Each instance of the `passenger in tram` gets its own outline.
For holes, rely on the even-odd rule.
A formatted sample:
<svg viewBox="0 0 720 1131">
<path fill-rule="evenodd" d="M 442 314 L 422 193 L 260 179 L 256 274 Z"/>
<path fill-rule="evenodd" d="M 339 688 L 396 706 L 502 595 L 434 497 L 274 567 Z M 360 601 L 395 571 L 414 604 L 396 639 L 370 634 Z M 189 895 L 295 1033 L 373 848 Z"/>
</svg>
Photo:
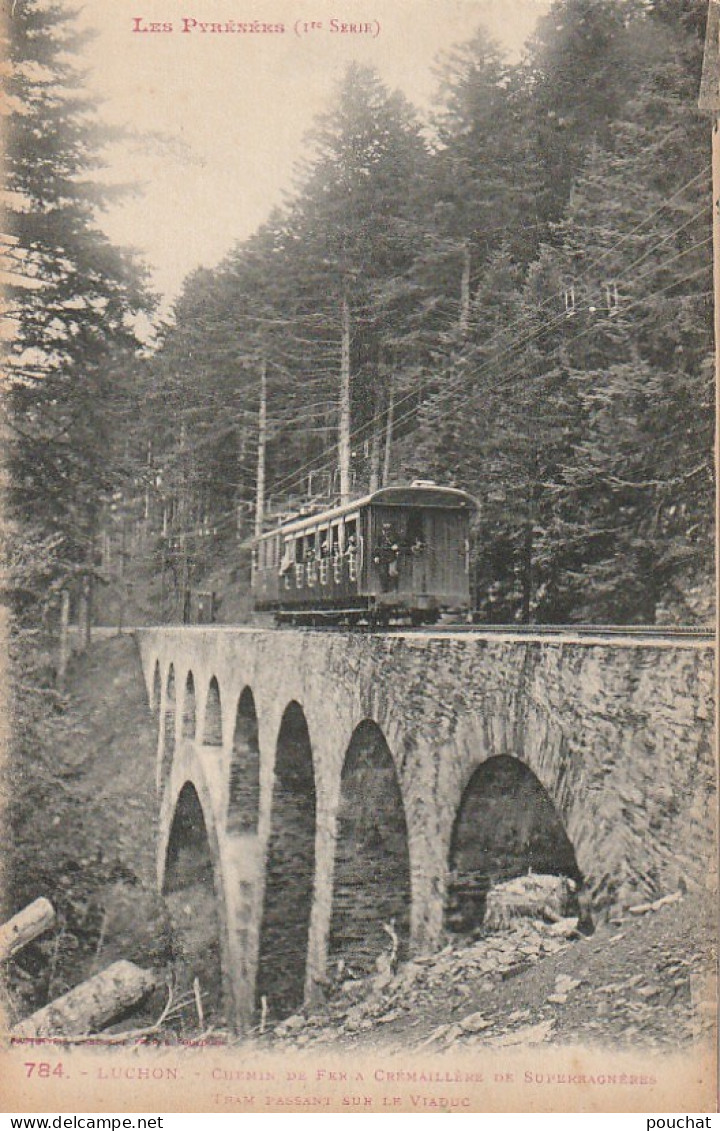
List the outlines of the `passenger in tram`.
<svg viewBox="0 0 720 1131">
<path fill-rule="evenodd" d="M 279 575 L 282 577 L 291 570 L 294 563 L 294 556 L 291 542 L 286 543 L 284 553 L 279 566 Z"/>
<path fill-rule="evenodd" d="M 386 522 L 382 524 L 381 534 L 376 544 L 373 556 L 373 560 L 378 569 L 382 591 L 387 592 L 398 587 L 399 575 L 399 567 L 398 562 L 400 550 L 400 544 L 399 539 L 391 523 Z"/>
</svg>

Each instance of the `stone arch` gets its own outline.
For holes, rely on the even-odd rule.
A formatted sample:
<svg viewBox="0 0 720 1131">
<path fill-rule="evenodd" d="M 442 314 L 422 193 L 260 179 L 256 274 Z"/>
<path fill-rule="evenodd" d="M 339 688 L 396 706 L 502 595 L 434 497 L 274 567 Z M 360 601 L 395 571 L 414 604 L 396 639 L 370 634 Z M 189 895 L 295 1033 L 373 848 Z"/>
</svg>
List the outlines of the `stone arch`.
<svg viewBox="0 0 720 1131">
<path fill-rule="evenodd" d="M 170 772 L 175 751 L 176 684 L 174 666 L 171 662 L 168 671 L 164 707 L 164 729 L 160 781 L 161 788 Z"/>
<path fill-rule="evenodd" d="M 167 840 L 163 872 L 162 887 L 172 926 L 175 963 L 180 990 L 192 988 L 195 978 L 199 981 L 206 1021 L 221 1020 L 228 1002 L 224 1002 L 222 928 L 215 871 L 215 860 L 204 812 L 197 789 L 192 782 L 186 780 L 177 797 Z"/>
<path fill-rule="evenodd" d="M 230 762 L 227 817 L 226 828 L 229 834 L 257 834 L 260 798 L 260 756 L 258 740 L 258 721 L 253 693 L 250 687 L 245 687 L 238 701 Z"/>
<path fill-rule="evenodd" d="M 460 934 L 471 932 L 482 924 L 487 893 L 492 885 L 532 872 L 568 876 L 581 888 L 583 881 L 574 850 L 553 800 L 534 772 L 522 760 L 506 755 L 498 755 L 485 760 L 475 769 L 465 787 L 455 818 L 451 838 L 445 921 L 447 928 Z"/>
<path fill-rule="evenodd" d="M 194 677 L 192 671 L 189 671 L 186 678 L 183 706 L 182 729 L 182 737 L 188 739 L 194 739 L 196 735 L 196 701 Z"/>
<path fill-rule="evenodd" d="M 383 732 L 373 720 L 365 719 L 355 728 L 346 752 L 341 777 L 338 812 L 329 954 L 330 962 L 341 959 L 352 969 L 365 974 L 373 972 L 379 954 L 393 949 L 391 932 L 397 936 L 397 955 L 401 960 L 407 957 L 410 933 L 411 879 L 407 822 L 396 767 Z"/>
<path fill-rule="evenodd" d="M 207 694 L 205 709 L 203 732 L 203 745 L 222 746 L 222 711 L 219 686 L 217 678 L 213 676 L 210 681 Z"/>
<path fill-rule="evenodd" d="M 153 672 L 151 707 L 152 712 L 155 717 L 159 717 L 161 706 L 162 680 L 159 661 L 157 658 L 154 663 Z"/>
<path fill-rule="evenodd" d="M 270 1018 L 288 1016 L 303 1005 L 315 864 L 316 794 L 311 742 L 304 711 L 297 701 L 291 701 L 284 711 L 277 738 L 270 832 L 267 854 L 265 891 L 261 924 L 256 996 L 258 1006 L 264 996 Z"/>
</svg>

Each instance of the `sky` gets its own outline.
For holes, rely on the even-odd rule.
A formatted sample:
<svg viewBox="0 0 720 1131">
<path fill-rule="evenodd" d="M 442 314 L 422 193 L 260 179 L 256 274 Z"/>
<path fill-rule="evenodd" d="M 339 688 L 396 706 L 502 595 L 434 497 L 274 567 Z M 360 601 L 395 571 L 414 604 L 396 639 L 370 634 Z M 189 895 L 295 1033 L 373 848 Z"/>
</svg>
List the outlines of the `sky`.
<svg viewBox="0 0 720 1131">
<path fill-rule="evenodd" d="M 83 0 L 83 22 L 97 33 L 88 50 L 89 84 L 97 94 L 101 118 L 132 128 L 137 137 L 113 149 L 107 178 L 135 188 L 102 217 L 102 226 L 116 243 L 136 248 L 151 268 L 151 281 L 168 303 L 177 294 L 187 273 L 199 266 L 214 266 L 237 241 L 249 236 L 292 187 L 293 170 L 304 151 L 303 139 L 317 114 L 331 108 L 334 85 L 351 59 L 376 67 L 387 86 L 401 89 L 421 111 L 428 105 L 437 81 L 432 69 L 439 53 L 471 38 L 481 22 L 515 59 L 550 0 L 309 0 Z M 248 32 L 203 30 L 202 25 L 236 26 L 254 21 L 286 31 Z M 370 29 L 360 31 L 338 30 L 343 24 Z M 152 31 L 153 23 L 173 30 Z"/>
</svg>

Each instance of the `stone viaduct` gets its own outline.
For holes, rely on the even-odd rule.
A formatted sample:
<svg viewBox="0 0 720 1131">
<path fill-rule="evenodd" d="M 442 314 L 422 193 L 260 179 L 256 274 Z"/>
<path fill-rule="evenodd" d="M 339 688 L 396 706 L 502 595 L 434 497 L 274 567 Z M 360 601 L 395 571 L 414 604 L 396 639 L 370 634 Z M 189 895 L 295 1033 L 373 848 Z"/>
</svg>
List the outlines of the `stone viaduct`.
<svg viewBox="0 0 720 1131">
<path fill-rule="evenodd" d="M 481 871 L 493 879 L 524 870 L 563 872 L 588 886 L 596 915 L 706 880 L 714 834 L 714 652 L 708 640 L 652 638 L 468 632 L 366 633 L 201 627 L 143 629 L 138 634 L 148 696 L 158 717 L 159 882 L 166 892 L 192 878 L 192 854 L 196 849 L 214 890 L 226 1010 L 239 1028 L 249 1027 L 262 996 L 281 1017 L 320 997 L 334 963 L 346 954 L 375 957 L 395 929 L 403 954 L 429 953 L 444 940 L 454 882 L 457 903 Z"/>
</svg>

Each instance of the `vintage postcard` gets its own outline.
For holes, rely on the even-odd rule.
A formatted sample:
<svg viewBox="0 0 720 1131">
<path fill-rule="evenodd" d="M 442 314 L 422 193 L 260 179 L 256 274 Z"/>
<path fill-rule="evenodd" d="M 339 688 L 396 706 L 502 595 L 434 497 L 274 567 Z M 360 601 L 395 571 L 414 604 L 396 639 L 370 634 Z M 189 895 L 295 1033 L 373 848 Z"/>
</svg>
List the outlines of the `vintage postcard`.
<svg viewBox="0 0 720 1131">
<path fill-rule="evenodd" d="M 716 791 L 714 222 L 717 226 L 720 5 L 706 0 L 289 0 L 84 0 L 4 0 L 4 198 L 2 261 L 7 368 L 4 383 L 5 677 L 1 1101 L 10 1112 L 654 1112 L 716 1111 L 717 796 Z"/>
</svg>

